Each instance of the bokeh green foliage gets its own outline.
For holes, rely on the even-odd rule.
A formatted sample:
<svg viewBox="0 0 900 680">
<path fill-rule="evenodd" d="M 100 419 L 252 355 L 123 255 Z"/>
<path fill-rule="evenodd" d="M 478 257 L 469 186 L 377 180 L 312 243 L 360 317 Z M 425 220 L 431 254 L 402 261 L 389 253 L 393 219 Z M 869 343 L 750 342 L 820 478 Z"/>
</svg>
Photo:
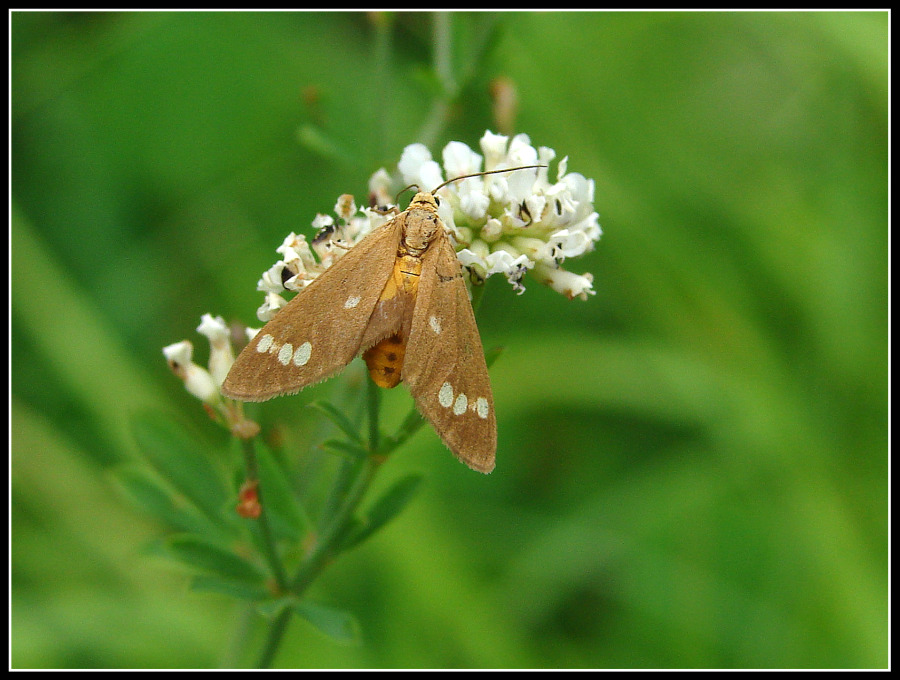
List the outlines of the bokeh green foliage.
<svg viewBox="0 0 900 680">
<path fill-rule="evenodd" d="M 888 14 L 844 13 L 555 13 L 455 14 L 450 17 L 451 61 L 460 72 L 459 94 L 442 115 L 432 152 L 453 138 L 475 146 L 491 120 L 490 82 L 501 75 L 515 83 L 520 104 L 516 131 L 569 157 L 569 169 L 593 178 L 604 235 L 595 253 L 566 267 L 595 273 L 596 297 L 573 303 L 534 283 L 518 298 L 504 282 L 491 281 L 478 315 L 485 346 L 506 346 L 492 370 L 500 436 L 497 471 L 485 478 L 458 464 L 426 426 L 380 472 L 376 492 L 416 472 L 426 478 L 411 506 L 372 540 L 329 567 L 313 596 L 357 616 L 364 643 L 346 647 L 295 621 L 276 664 L 285 667 L 878 667 L 887 666 L 888 329 Z M 169 412 L 218 470 L 235 467 L 226 438 L 168 372 L 159 348 L 187 336 L 206 355 L 195 329 L 204 311 L 251 323 L 260 299 L 253 286 L 288 231 L 302 231 L 344 191 L 364 200 L 367 176 L 419 139 L 441 90 L 432 68 L 433 18 L 428 14 L 262 13 L 15 13 L 12 21 L 12 665 L 16 667 L 168 667 L 248 664 L 262 637 L 258 621 L 221 595 L 185 591 L 186 576 L 147 556 L 160 527 L 126 503 L 119 471 L 141 460 L 131 423 L 145 409 Z M 296 485 L 308 492 L 333 426 L 302 405 L 323 395 L 338 402 L 360 384 L 359 366 L 307 393 L 267 403 L 253 412 L 297 467 Z M 411 404 L 403 388 L 384 395 L 384 415 L 399 422 Z"/>
</svg>

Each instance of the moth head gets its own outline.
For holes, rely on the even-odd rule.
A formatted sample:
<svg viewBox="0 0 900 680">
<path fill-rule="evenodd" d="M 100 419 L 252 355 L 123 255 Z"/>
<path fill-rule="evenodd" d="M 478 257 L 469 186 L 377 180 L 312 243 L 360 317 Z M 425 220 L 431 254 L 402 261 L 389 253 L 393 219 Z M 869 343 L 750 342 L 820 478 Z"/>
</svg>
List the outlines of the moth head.
<svg viewBox="0 0 900 680">
<path fill-rule="evenodd" d="M 422 208 L 436 210 L 440 203 L 440 199 L 431 192 L 418 192 L 412 200 L 409 206 L 411 208 L 417 207 Z"/>
</svg>

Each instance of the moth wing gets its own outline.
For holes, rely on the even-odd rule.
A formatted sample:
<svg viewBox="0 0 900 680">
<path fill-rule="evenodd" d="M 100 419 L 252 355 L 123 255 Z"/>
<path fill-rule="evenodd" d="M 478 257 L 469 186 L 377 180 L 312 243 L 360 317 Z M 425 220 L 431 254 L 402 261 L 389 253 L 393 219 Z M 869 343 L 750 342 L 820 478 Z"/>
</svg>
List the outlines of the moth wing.
<svg viewBox="0 0 900 680">
<path fill-rule="evenodd" d="M 496 423 L 491 387 L 483 350 L 460 264 L 448 237 L 441 231 L 424 256 L 402 377 L 409 389 L 419 410 L 432 425 L 447 447 L 463 462 L 473 469 L 485 473 L 491 472 L 495 464 L 496 438 Z"/>
<path fill-rule="evenodd" d="M 307 386 L 323 380 L 338 372 L 360 352 L 360 343 L 376 303 L 393 268 L 403 225 L 402 214 L 374 231 L 357 244 L 301 291 L 267 323 L 241 352 L 230 369 L 222 387 L 223 395 L 243 401 L 263 401 L 276 396 L 295 393 Z"/>
</svg>

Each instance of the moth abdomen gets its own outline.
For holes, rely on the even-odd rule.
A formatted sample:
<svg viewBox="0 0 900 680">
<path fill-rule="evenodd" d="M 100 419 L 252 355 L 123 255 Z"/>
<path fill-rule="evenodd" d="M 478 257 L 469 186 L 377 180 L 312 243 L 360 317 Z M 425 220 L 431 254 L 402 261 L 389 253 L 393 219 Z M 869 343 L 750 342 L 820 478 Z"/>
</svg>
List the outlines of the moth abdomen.
<svg viewBox="0 0 900 680">
<path fill-rule="evenodd" d="M 363 358 L 366 363 L 372 379 L 379 387 L 388 388 L 396 387 L 402 381 L 402 369 L 406 351 L 406 339 L 398 333 L 395 333 L 374 345 L 363 353 Z"/>
</svg>

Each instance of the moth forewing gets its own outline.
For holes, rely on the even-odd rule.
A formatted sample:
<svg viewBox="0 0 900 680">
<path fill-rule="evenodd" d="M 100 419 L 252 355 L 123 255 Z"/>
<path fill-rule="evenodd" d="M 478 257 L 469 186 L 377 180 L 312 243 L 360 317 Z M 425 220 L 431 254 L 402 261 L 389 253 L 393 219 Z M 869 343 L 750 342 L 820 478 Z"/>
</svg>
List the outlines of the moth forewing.
<svg viewBox="0 0 900 680">
<path fill-rule="evenodd" d="M 339 371 L 364 349 L 360 346 L 381 291 L 392 270 L 402 230 L 402 221 L 395 217 L 358 243 L 298 294 L 267 323 L 241 352 L 232 366 L 222 387 L 224 396 L 244 401 L 263 401 L 277 396 L 295 393 L 307 386 L 325 379 Z"/>
<path fill-rule="evenodd" d="M 489 377 L 479 334 L 460 265 L 454 249 L 442 227 L 424 255 L 418 293 L 403 371 L 403 377 L 421 413 L 433 426 L 443 441 L 458 458 L 474 470 L 489 474 L 495 467 L 496 421 Z"/>
</svg>

